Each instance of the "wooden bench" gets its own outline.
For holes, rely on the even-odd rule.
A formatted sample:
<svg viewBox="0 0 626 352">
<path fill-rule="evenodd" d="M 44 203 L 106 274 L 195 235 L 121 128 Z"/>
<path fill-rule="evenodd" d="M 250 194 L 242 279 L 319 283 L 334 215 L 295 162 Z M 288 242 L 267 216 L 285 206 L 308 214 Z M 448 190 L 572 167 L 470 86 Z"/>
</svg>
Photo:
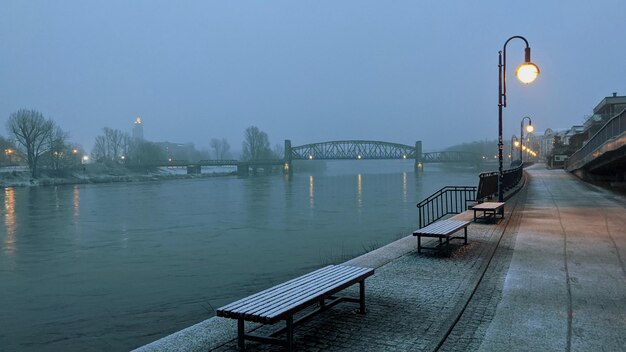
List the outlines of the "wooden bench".
<svg viewBox="0 0 626 352">
<path fill-rule="evenodd" d="M 474 223 L 478 220 L 484 220 L 489 221 L 493 220 L 495 222 L 497 214 L 501 214 L 501 218 L 504 218 L 504 208 L 505 202 L 485 202 L 474 205 L 471 209 L 474 211 Z M 477 216 L 477 211 L 481 211 L 483 212 L 482 216 Z"/>
<path fill-rule="evenodd" d="M 289 351 L 293 351 L 293 328 L 309 319 L 315 314 L 329 308 L 342 301 L 347 301 L 361 304 L 358 312 L 365 315 L 365 289 L 364 282 L 366 278 L 374 274 L 374 269 L 340 265 L 331 265 L 265 290 L 217 309 L 216 315 L 220 317 L 238 319 L 238 346 L 241 350 L 245 350 L 245 340 L 249 340 L 284 346 Z M 245 333 L 244 321 L 248 321 L 266 324 L 273 324 L 282 320 L 286 320 L 286 327 L 275 332 L 268 336 L 260 336 Z M 355 284 L 359 283 L 360 294 L 358 298 L 333 296 L 338 292 Z M 310 313 L 294 321 L 295 314 L 317 303 L 319 307 Z M 285 340 L 275 337 L 286 331 Z"/>
<path fill-rule="evenodd" d="M 417 236 L 418 252 L 420 254 L 422 249 L 429 249 L 434 250 L 441 249 L 443 244 L 442 240 L 445 238 L 446 249 L 449 250 L 449 241 L 452 239 L 464 239 L 464 244 L 467 244 L 467 228 L 470 223 L 469 221 L 453 220 L 441 220 L 413 232 L 413 236 Z M 421 245 L 421 237 L 434 237 L 439 238 L 439 244 L 434 247 L 426 247 Z M 464 237 L 458 236 L 450 236 L 454 233 L 464 228 Z"/>
</svg>

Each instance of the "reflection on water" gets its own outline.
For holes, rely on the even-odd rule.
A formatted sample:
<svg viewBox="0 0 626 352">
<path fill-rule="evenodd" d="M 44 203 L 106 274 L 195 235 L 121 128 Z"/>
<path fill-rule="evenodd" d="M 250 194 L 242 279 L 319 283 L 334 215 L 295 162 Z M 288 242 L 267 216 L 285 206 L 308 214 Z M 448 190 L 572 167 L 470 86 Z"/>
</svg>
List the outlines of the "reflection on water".
<svg viewBox="0 0 626 352">
<path fill-rule="evenodd" d="M 76 221 L 80 214 L 80 192 L 78 186 L 79 185 L 74 185 L 73 188 L 72 197 L 73 213 L 74 221 Z"/>
<path fill-rule="evenodd" d="M 403 197 L 403 202 L 406 203 L 407 201 L 407 172 L 403 172 L 402 175 L 402 187 L 403 193 L 402 191 Z"/>
<path fill-rule="evenodd" d="M 314 198 L 315 193 L 314 192 L 314 180 L 313 175 L 310 175 L 309 178 L 309 206 L 312 210 L 313 209 L 315 205 Z"/>
<path fill-rule="evenodd" d="M 15 207 L 15 191 L 13 187 L 6 187 L 4 194 L 5 219 L 6 235 L 4 243 L 4 251 L 8 254 L 12 254 L 15 250 L 15 235 L 17 224 L 16 220 Z"/>
<path fill-rule="evenodd" d="M 358 208 L 361 208 L 363 205 L 363 190 L 362 179 L 362 175 L 359 173 L 357 176 L 357 204 Z"/>
</svg>

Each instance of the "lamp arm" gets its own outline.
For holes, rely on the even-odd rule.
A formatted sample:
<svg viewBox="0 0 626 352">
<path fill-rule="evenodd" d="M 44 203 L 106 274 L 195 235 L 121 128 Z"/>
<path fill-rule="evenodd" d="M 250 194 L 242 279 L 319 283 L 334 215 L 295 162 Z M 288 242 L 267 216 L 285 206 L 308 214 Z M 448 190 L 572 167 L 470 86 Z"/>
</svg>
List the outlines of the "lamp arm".
<svg viewBox="0 0 626 352">
<path fill-rule="evenodd" d="M 502 103 L 503 107 L 506 107 L 506 48 L 509 42 L 514 39 L 519 39 L 523 40 L 526 46 L 525 49 L 525 62 L 530 62 L 530 49 L 528 41 L 524 37 L 520 36 L 513 36 L 507 39 L 503 47 L 502 53 L 503 61 L 500 66 L 502 71 L 501 73 L 502 91 Z"/>
</svg>

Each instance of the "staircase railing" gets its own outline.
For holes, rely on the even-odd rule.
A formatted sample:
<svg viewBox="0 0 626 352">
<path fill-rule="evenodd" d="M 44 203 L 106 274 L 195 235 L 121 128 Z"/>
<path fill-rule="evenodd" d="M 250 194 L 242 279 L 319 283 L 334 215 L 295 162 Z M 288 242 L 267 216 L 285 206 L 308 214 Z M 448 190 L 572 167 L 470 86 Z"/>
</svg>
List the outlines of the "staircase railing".
<svg viewBox="0 0 626 352">
<path fill-rule="evenodd" d="M 477 187 L 473 186 L 446 186 L 431 195 L 417 204 L 419 219 L 419 228 L 424 227 L 450 214 L 458 214 L 466 210 L 469 202 L 475 202 Z"/>
</svg>

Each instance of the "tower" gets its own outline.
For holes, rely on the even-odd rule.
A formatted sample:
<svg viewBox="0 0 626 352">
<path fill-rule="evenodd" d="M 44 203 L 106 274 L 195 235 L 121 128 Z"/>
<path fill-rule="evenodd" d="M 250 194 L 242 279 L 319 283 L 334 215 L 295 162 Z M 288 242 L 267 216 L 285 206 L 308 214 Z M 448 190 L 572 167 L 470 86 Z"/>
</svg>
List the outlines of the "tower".
<svg viewBox="0 0 626 352">
<path fill-rule="evenodd" d="M 141 118 L 140 116 L 137 116 L 135 120 L 132 132 L 132 135 L 133 139 L 138 140 L 142 140 L 144 139 L 143 134 L 143 127 L 142 123 Z"/>
</svg>

